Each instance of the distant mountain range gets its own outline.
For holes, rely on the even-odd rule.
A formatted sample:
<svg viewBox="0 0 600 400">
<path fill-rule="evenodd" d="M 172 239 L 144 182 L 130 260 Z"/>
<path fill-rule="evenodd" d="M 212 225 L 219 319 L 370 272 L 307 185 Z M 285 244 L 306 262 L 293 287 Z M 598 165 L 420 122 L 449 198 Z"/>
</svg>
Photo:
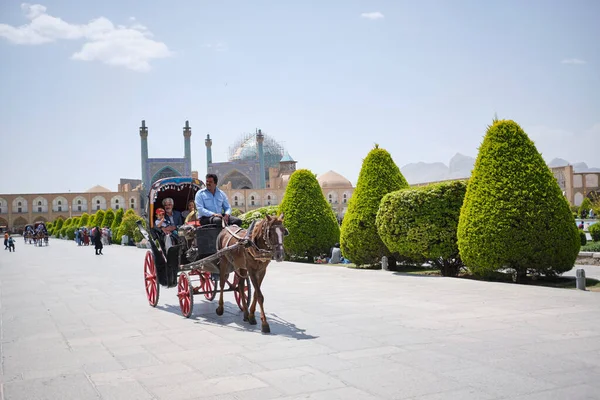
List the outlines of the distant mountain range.
<svg viewBox="0 0 600 400">
<path fill-rule="evenodd" d="M 460 178 L 466 178 L 470 177 L 476 159 L 459 153 L 458 153 L 450 159 L 448 166 L 441 162 L 430 163 L 420 162 L 407 164 L 400 169 L 402 173 L 407 180 L 409 184 L 432 182 Z M 600 172 L 600 168 L 589 168 L 586 163 L 582 162 L 572 163 L 560 158 L 556 158 L 548 163 L 548 167 L 554 167 L 565 166 L 571 164 L 574 168 L 574 172 Z"/>
</svg>

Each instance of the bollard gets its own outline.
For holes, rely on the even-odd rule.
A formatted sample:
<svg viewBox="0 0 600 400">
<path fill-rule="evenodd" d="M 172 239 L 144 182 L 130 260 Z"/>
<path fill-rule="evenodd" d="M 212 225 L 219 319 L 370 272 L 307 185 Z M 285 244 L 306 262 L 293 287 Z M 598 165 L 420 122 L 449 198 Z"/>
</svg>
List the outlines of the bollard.
<svg viewBox="0 0 600 400">
<path fill-rule="evenodd" d="M 585 270 L 583 269 L 577 269 L 576 272 L 576 288 L 580 290 L 586 290 L 586 283 Z"/>
<path fill-rule="evenodd" d="M 388 271 L 389 269 L 388 264 L 388 260 L 387 256 L 383 256 L 381 259 L 381 262 L 382 270 Z"/>
</svg>

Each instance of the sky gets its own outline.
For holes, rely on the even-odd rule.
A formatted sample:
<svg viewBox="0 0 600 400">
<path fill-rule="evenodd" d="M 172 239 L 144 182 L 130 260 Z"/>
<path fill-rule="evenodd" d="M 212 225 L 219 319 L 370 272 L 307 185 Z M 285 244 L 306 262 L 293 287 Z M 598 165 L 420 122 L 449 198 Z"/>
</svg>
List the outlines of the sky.
<svg viewBox="0 0 600 400">
<path fill-rule="evenodd" d="M 447 163 L 456 152 L 474 157 L 493 116 L 518 121 L 547 161 L 557 157 L 599 168 L 600 108 L 600 2 L 596 0 L 507 0 L 494 2 L 475 0 L 367 0 L 288 1 L 122 0 L 84 1 L 52 0 L 29 4 L 11 0 L 0 1 L 0 156 L 4 167 L 0 180 L 0 193 L 81 192 L 99 184 L 115 191 L 120 178 L 141 178 L 139 125 L 144 118 L 149 129 L 149 157 L 184 157 L 183 126 L 188 119 L 192 128 L 192 168 L 204 176 L 206 168 L 205 134 L 213 138 L 213 162 L 226 161 L 228 148 L 242 135 L 258 128 L 284 145 L 300 168 L 307 168 L 318 174 L 334 169 L 355 184 L 364 158 L 376 143 L 390 152 L 398 167 L 418 161 Z"/>
</svg>

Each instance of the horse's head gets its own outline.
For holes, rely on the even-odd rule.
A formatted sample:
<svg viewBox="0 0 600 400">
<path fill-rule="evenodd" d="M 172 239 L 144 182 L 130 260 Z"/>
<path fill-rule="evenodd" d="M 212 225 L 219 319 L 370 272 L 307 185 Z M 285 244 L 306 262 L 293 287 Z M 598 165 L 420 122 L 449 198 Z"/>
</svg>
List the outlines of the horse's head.
<svg viewBox="0 0 600 400">
<path fill-rule="evenodd" d="M 256 225 L 255 231 L 257 234 L 255 241 L 259 247 L 264 248 L 273 252 L 273 259 L 279 262 L 283 261 L 285 253 L 284 252 L 283 241 L 284 237 L 289 233 L 283 225 L 283 213 L 279 217 L 273 217 L 268 215 Z"/>
</svg>

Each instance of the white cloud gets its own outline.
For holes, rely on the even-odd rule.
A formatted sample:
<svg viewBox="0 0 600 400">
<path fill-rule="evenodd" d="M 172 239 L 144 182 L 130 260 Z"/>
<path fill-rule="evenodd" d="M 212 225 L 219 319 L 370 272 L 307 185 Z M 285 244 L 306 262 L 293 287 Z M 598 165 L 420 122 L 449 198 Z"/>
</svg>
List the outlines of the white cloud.
<svg viewBox="0 0 600 400">
<path fill-rule="evenodd" d="M 63 40 L 84 40 L 85 42 L 80 50 L 72 55 L 71 59 L 86 61 L 99 61 L 107 65 L 122 66 L 137 71 L 145 71 L 150 70 L 150 62 L 154 59 L 165 58 L 172 55 L 166 44 L 152 39 L 152 33 L 144 26 L 138 23 L 132 16 L 128 19 L 134 24 L 130 26 L 115 25 L 109 20 L 103 17 L 96 18 L 85 24 L 71 24 L 57 17 L 46 14 L 46 7 L 38 4 L 32 5 L 25 3 L 20 6 L 30 23 L 16 27 L 5 24 L 0 24 L 0 36 L 15 44 L 22 45 L 38 45 Z"/>
<path fill-rule="evenodd" d="M 364 18 L 372 20 L 383 19 L 384 17 L 384 15 L 380 12 L 376 11 L 378 12 L 370 12 L 360 14 L 361 18 Z"/>
<path fill-rule="evenodd" d="M 572 64 L 577 65 L 586 64 L 586 61 L 576 58 L 571 58 L 569 59 L 564 59 L 560 62 L 563 64 Z"/>
</svg>

